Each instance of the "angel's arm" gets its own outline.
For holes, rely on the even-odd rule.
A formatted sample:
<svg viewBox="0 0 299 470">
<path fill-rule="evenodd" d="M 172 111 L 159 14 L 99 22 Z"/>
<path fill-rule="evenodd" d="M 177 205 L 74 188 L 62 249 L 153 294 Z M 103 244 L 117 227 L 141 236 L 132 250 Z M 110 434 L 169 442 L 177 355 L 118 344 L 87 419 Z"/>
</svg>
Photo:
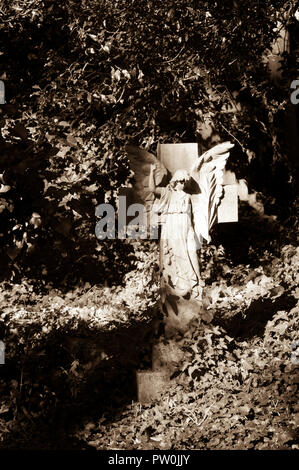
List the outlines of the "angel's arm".
<svg viewBox="0 0 299 470">
<path fill-rule="evenodd" d="M 162 191 L 162 188 L 156 187 L 155 182 L 154 171 L 156 167 L 156 165 L 155 164 L 151 164 L 150 168 L 149 181 L 149 190 L 153 193 L 157 195 L 161 195 Z"/>
</svg>

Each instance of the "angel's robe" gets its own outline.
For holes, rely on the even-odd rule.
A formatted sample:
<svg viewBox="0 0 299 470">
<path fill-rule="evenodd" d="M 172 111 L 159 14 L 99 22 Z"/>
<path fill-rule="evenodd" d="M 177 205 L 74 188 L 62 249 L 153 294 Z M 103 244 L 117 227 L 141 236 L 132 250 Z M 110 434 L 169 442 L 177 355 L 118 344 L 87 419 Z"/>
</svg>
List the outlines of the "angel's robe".
<svg viewBox="0 0 299 470">
<path fill-rule="evenodd" d="M 191 298 L 201 300 L 202 290 L 202 283 L 200 279 L 200 272 L 198 260 L 196 238 L 192 222 L 192 208 L 191 195 L 182 190 L 178 190 L 167 187 L 161 189 L 161 199 L 154 204 L 154 211 L 161 214 L 161 221 L 162 227 L 160 241 L 160 259 L 161 281 L 161 297 L 163 305 L 168 303 L 172 304 L 175 297 L 187 299 Z"/>
</svg>

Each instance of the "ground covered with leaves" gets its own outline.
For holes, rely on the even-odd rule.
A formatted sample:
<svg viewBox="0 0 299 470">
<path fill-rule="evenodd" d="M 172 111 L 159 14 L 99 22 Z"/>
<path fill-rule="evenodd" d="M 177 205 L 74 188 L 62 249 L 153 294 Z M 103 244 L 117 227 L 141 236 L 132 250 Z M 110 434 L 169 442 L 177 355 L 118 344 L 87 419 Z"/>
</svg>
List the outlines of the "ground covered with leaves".
<svg viewBox="0 0 299 470">
<path fill-rule="evenodd" d="M 295 395 L 297 358 L 296 318 L 298 313 L 298 256 L 293 209 L 297 179 L 296 110 L 290 110 L 290 84 L 297 75 L 297 1 L 251 0 L 245 8 L 244 2 L 214 2 L 199 0 L 186 8 L 185 0 L 117 0 L 110 2 L 103 0 L 67 1 L 59 4 L 53 0 L 11 0 L 0 7 L 0 79 L 5 87 L 5 104 L 0 105 L 0 337 L 5 346 L 5 365 L 0 364 L 0 448 L 37 449 L 146 449 L 297 448 Z M 135 183 L 124 148 L 128 141 L 155 153 L 158 143 L 198 142 L 201 152 L 226 139 L 234 142 L 227 169 L 235 172 L 238 180 L 248 182 L 249 196 L 240 203 L 239 224 L 219 224 L 214 231 L 211 245 L 203 247 L 200 254 L 205 293 L 203 309 L 205 321 L 194 324 L 185 336 L 172 339 L 182 358 L 162 400 L 142 407 L 136 403 L 135 371 L 151 366 L 151 347 L 159 331 L 158 247 L 156 241 L 98 240 L 94 234 L 97 223 L 96 207 L 108 202 L 117 210 L 119 189 Z M 291 48 L 282 54 L 278 81 L 269 70 L 272 48 L 284 27 L 291 33 Z"/>
<path fill-rule="evenodd" d="M 235 262 L 233 232 L 230 228 L 231 249 L 227 246 L 206 246 L 202 251 L 202 275 L 206 283 L 204 301 L 205 321 L 196 321 L 185 335 L 179 335 L 170 341 L 181 353 L 181 361 L 177 365 L 163 397 L 149 405 L 141 405 L 136 400 L 135 369 L 147 369 L 151 366 L 150 353 L 159 320 L 158 292 L 157 247 L 155 243 L 146 242 L 145 251 L 140 251 L 134 270 L 127 274 L 124 284 L 113 288 L 84 284 L 72 290 L 60 290 L 48 284 L 37 284 L 25 279 L 19 284 L 1 283 L 0 332 L 6 348 L 6 364 L 1 366 L 0 446 L 4 448 L 43 449 L 298 449 L 298 407 L 297 403 L 299 350 L 298 325 L 299 301 L 298 280 L 299 250 L 295 243 L 294 228 L 287 231 L 274 220 L 260 219 L 261 234 L 257 234 L 255 250 L 250 253 L 245 239 L 238 246 L 239 259 L 246 244 L 248 264 Z M 242 230 L 242 224 L 250 225 L 247 219 L 241 219 L 237 230 Z M 277 238 L 270 243 L 270 238 L 275 232 Z"/>
<path fill-rule="evenodd" d="M 199 323 L 177 342 L 185 353 L 178 375 L 160 401 L 148 406 L 135 403 L 127 407 L 112 422 L 107 414 L 96 422 L 90 422 L 75 435 L 97 449 L 235 449 L 298 449 L 298 406 L 297 402 L 298 382 L 298 317 L 299 311 L 298 272 L 299 250 L 289 244 L 283 248 L 282 260 L 273 260 L 266 270 L 258 269 L 246 275 L 251 278 L 236 287 L 229 286 L 223 282 L 220 286 L 211 286 L 210 290 L 216 315 L 210 324 Z M 241 275 L 239 267 L 232 275 Z"/>
</svg>

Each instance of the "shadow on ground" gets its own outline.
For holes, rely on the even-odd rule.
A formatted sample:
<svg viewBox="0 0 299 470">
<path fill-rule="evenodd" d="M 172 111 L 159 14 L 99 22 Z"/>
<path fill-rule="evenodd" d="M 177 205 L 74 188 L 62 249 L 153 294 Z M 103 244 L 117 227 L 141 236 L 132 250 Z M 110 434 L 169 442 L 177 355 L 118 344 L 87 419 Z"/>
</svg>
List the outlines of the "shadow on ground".
<svg viewBox="0 0 299 470">
<path fill-rule="evenodd" d="M 281 310 L 286 310 L 288 311 L 296 305 L 296 300 L 293 295 L 283 294 L 278 299 L 265 298 L 261 298 L 253 300 L 249 307 L 242 312 L 239 312 L 234 316 L 228 319 L 224 319 L 220 317 L 215 318 L 213 322 L 223 327 L 227 332 L 229 336 L 241 341 L 248 340 L 256 336 L 263 336 L 267 322 L 271 320 L 276 313 Z"/>
<path fill-rule="evenodd" d="M 1 433 L 0 449 L 40 449 L 58 450 L 81 449 L 84 444 L 73 436 L 76 430 L 82 430 L 87 423 L 95 423 L 104 416 L 107 422 L 114 421 L 123 408 L 137 400 L 136 370 L 142 367 L 148 367 L 150 345 L 152 328 L 150 323 L 121 328 L 101 335 L 85 337 L 78 335 L 58 350 L 59 339 L 55 344 L 46 345 L 47 359 L 32 355 L 23 368 L 23 384 L 21 393 L 16 393 L 15 402 L 17 412 L 14 418 L 12 410 L 1 416 L 5 420 L 9 430 Z M 5 380 L 10 381 L 13 376 L 17 377 L 21 371 L 10 369 L 8 364 Z M 97 357 L 104 352 L 105 358 L 99 362 Z"/>
</svg>

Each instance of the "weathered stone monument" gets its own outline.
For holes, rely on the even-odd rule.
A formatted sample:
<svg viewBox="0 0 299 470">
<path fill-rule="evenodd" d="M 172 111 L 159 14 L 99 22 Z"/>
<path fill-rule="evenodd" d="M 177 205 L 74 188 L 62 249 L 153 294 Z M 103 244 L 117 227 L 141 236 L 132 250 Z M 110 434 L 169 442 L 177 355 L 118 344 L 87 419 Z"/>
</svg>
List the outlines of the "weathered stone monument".
<svg viewBox="0 0 299 470">
<path fill-rule="evenodd" d="M 5 98 L 5 85 L 3 81 L 1 79 L 0 81 L 0 104 L 4 104 L 6 103 Z"/>
<path fill-rule="evenodd" d="M 229 154 L 229 150 L 234 146 L 229 141 L 216 146 L 199 156 L 197 143 L 181 144 L 158 144 L 157 157 L 142 149 L 128 144 L 126 148 L 131 167 L 134 172 L 136 183 L 131 195 L 138 202 L 143 201 L 146 207 L 147 225 L 150 235 L 153 225 L 160 225 L 160 258 L 161 306 L 165 336 L 153 346 L 152 363 L 152 371 L 137 371 L 138 396 L 139 402 L 146 402 L 158 397 L 178 358 L 178 351 L 171 347 L 171 341 L 166 348 L 165 343 L 179 332 L 186 332 L 190 323 L 196 317 L 200 317 L 203 311 L 202 296 L 204 284 L 201 279 L 198 252 L 204 240 L 210 241 L 209 231 L 216 222 L 236 222 L 238 218 L 238 187 L 234 173 L 224 171 Z"/>
</svg>

